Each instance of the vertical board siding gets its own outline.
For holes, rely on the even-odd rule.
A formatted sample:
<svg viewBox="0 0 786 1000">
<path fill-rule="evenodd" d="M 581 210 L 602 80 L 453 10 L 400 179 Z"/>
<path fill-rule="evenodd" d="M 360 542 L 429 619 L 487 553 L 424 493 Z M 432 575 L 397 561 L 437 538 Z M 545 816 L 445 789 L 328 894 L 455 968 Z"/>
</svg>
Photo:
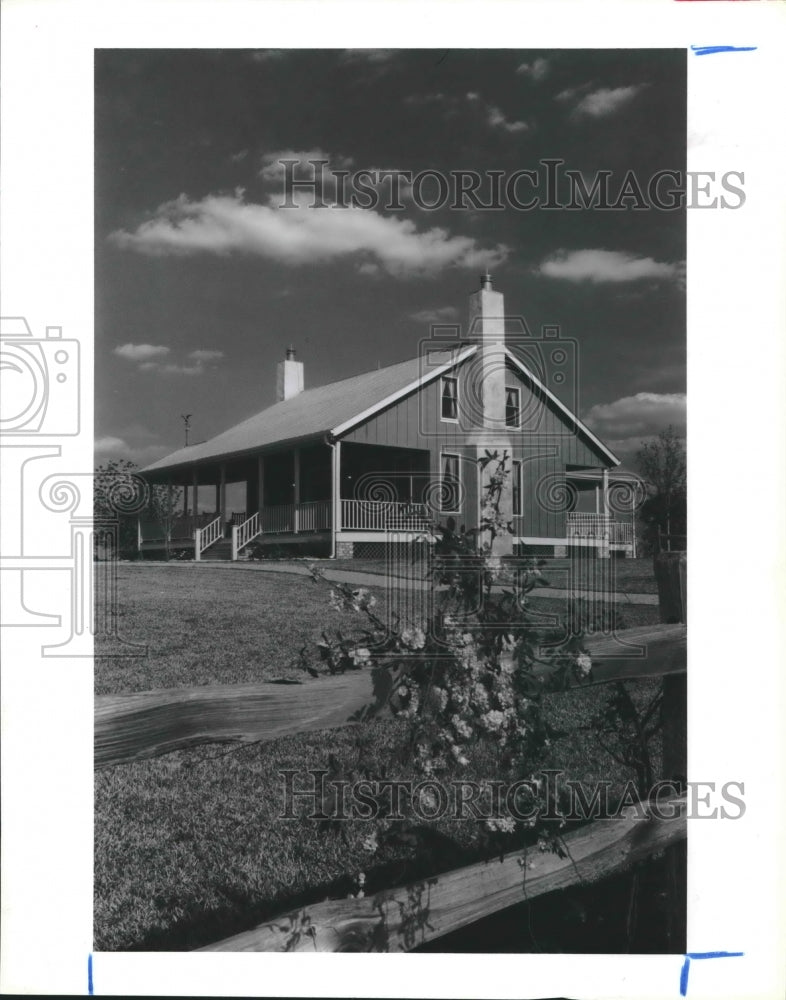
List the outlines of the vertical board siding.
<svg viewBox="0 0 786 1000">
<path fill-rule="evenodd" d="M 551 477 L 542 484 L 542 492 L 549 494 L 548 485 L 556 486 L 564 476 L 566 465 L 593 468 L 609 467 L 609 462 L 591 442 L 581 437 L 554 404 L 534 393 L 529 381 L 518 371 L 508 367 L 505 383 L 520 389 L 522 414 L 538 412 L 537 428 L 507 431 L 513 441 L 513 458 L 524 462 L 522 502 L 524 532 L 530 536 L 564 538 L 566 534 L 566 510 L 555 502 L 539 503 L 537 484 L 546 477 Z M 342 437 L 346 442 L 427 450 L 430 454 L 430 473 L 435 478 L 441 474 L 441 454 L 446 451 L 464 456 L 461 465 L 465 501 L 456 521 L 470 527 L 476 525 L 479 502 L 474 448 L 466 446 L 466 421 L 454 423 L 441 420 L 441 380 L 437 379 L 374 416 Z M 467 363 L 459 371 L 459 411 L 468 391 L 466 381 Z"/>
</svg>

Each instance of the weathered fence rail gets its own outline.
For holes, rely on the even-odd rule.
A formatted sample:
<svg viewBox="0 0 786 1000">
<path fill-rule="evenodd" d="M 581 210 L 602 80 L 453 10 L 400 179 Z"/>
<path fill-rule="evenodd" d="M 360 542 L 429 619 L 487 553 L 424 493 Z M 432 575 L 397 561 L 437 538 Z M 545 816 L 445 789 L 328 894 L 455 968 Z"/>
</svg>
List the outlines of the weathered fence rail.
<svg viewBox="0 0 786 1000">
<path fill-rule="evenodd" d="M 354 672 L 333 677 L 314 679 L 302 684 L 263 683 L 156 690 L 137 694 L 100 696 L 95 699 L 94 755 L 96 768 L 144 759 L 209 742 L 244 742 L 274 739 L 295 733 L 325 729 L 351 724 L 362 708 L 378 700 L 374 690 L 375 677 L 369 672 Z"/>
<path fill-rule="evenodd" d="M 198 950 L 202 951 L 331 952 L 345 951 L 406 952 L 510 906 L 577 884 L 587 884 L 624 870 L 635 863 L 686 838 L 685 798 L 662 801 L 656 814 L 647 806 L 644 819 L 632 807 L 619 819 L 597 821 L 562 838 L 567 858 L 533 849 L 521 850 L 441 875 L 359 899 L 334 900 L 296 909 L 252 929 Z"/>
<path fill-rule="evenodd" d="M 648 803 L 626 810 L 619 819 L 596 821 L 563 836 L 564 857 L 530 848 L 358 899 L 330 900 L 291 911 L 249 930 L 198 950 L 238 952 L 341 951 L 406 952 L 520 902 L 578 884 L 585 885 L 624 870 L 658 852 L 665 851 L 672 887 L 669 896 L 684 938 L 686 810 L 684 797 L 661 803 L 658 812 Z M 322 730 L 358 722 L 386 706 L 390 680 L 384 670 L 355 672 L 293 684 L 259 684 L 167 690 L 96 698 L 95 757 L 97 767 L 133 761 L 208 742 L 268 740 L 298 732 Z M 664 675 L 665 741 L 675 746 L 664 750 L 664 774 L 677 773 L 685 762 L 686 558 L 670 553 L 655 558 L 662 624 L 589 637 L 585 644 L 592 657 L 594 683 Z"/>
<path fill-rule="evenodd" d="M 359 722 L 363 708 L 372 705 L 380 713 L 386 696 L 384 672 L 365 670 L 291 684 L 265 683 L 156 690 L 135 694 L 98 696 L 95 700 L 94 754 L 96 768 L 135 761 L 210 742 L 244 742 L 270 740 L 300 732 L 334 728 Z M 586 644 L 595 664 L 593 673 L 596 683 L 684 672 L 686 659 L 686 628 L 680 624 L 664 624 L 623 630 L 615 635 L 591 637 Z"/>
</svg>

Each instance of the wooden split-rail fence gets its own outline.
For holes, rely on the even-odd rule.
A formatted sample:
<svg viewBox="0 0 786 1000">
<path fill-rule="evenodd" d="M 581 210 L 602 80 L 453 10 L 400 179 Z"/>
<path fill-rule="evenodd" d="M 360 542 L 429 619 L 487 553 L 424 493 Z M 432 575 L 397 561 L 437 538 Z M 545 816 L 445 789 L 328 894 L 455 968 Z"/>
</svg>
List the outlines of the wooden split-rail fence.
<svg viewBox="0 0 786 1000">
<path fill-rule="evenodd" d="M 631 810 L 615 821 L 598 821 L 563 836 L 566 856 L 520 851 L 359 899 L 334 900 L 300 908 L 201 951 L 406 951 L 456 930 L 504 908 L 571 885 L 588 883 L 622 870 L 666 848 L 675 890 L 675 905 L 684 907 L 684 846 L 687 830 L 684 799 L 674 798 L 668 808 L 653 814 L 645 804 L 645 818 Z M 272 740 L 292 734 L 364 723 L 374 716 L 385 714 L 389 690 L 388 674 L 382 669 L 354 672 L 296 683 L 263 683 L 150 691 L 138 694 L 97 696 L 95 711 L 95 766 L 100 768 L 137 761 L 209 742 L 246 742 Z M 586 646 L 592 658 L 594 683 L 659 676 L 663 679 L 664 754 L 663 774 L 670 777 L 686 775 L 687 682 L 686 554 L 671 552 L 655 556 L 661 623 L 589 638 Z"/>
</svg>

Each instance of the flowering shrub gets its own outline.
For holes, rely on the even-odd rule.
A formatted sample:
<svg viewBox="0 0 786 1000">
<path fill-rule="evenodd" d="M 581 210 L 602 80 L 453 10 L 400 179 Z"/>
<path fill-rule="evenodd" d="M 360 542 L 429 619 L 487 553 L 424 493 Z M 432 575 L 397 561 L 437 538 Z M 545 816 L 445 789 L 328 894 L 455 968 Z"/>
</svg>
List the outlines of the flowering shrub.
<svg viewBox="0 0 786 1000">
<path fill-rule="evenodd" d="M 545 582 L 536 561 L 516 562 L 513 570 L 495 551 L 495 540 L 511 530 L 499 508 L 509 471 L 507 454 L 487 453 L 480 466 L 497 463 L 484 488 L 481 522 L 478 529 L 457 532 L 452 525 L 433 527 L 438 536 L 430 573 L 436 611 L 431 620 L 415 623 L 384 622 L 375 612 L 376 600 L 367 589 L 332 583 L 329 600 L 335 611 L 356 611 L 365 617 L 366 627 L 351 639 L 338 631 L 332 639 L 325 631 L 317 648 L 329 673 L 371 667 L 385 672 L 389 680 L 389 704 L 395 714 L 409 723 L 405 750 L 409 763 L 424 777 L 435 777 L 466 768 L 478 748 L 496 747 L 499 768 L 515 778 L 530 776 L 540 749 L 549 741 L 540 706 L 544 694 L 590 678 L 592 662 L 576 635 L 557 647 L 541 646 L 539 631 L 528 609 L 528 592 Z M 507 836 L 517 829 L 513 818 L 486 819 L 487 832 Z M 534 781 L 535 795 L 542 794 L 541 783 Z M 312 566 L 313 577 L 321 579 L 321 572 Z"/>
</svg>

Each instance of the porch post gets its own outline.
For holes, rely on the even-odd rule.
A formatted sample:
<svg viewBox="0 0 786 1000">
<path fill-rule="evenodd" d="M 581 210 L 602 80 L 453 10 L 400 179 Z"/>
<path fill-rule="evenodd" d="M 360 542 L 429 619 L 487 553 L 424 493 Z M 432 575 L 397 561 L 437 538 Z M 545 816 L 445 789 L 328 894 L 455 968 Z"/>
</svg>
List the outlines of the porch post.
<svg viewBox="0 0 786 1000">
<path fill-rule="evenodd" d="M 340 478 L 341 466 L 341 441 L 334 441 L 332 448 L 332 514 L 331 518 L 332 536 L 332 552 L 334 559 L 337 554 L 338 537 L 341 530 L 341 482 Z"/>
<path fill-rule="evenodd" d="M 296 447 L 294 450 L 294 520 L 293 525 L 294 533 L 299 533 L 300 479 L 300 449 Z"/>
<path fill-rule="evenodd" d="M 608 494 L 608 470 L 604 468 L 602 472 L 602 491 L 603 513 L 603 525 L 601 537 L 601 543 L 597 553 L 600 558 L 610 558 L 610 530 L 609 517 Z"/>
<path fill-rule="evenodd" d="M 189 488 L 187 482 L 183 488 L 183 516 L 187 518 L 188 512 L 188 496 Z"/>
<path fill-rule="evenodd" d="M 226 464 L 221 462 L 220 467 L 219 498 L 219 507 L 218 512 L 222 519 L 222 526 L 226 519 Z"/>
<path fill-rule="evenodd" d="M 196 465 L 193 470 L 192 476 L 193 510 L 194 516 L 198 515 L 198 469 Z"/>
<path fill-rule="evenodd" d="M 258 494 L 258 508 L 260 515 L 260 527 L 262 527 L 261 521 L 262 513 L 264 506 L 264 458 L 262 454 L 259 454 L 257 461 L 257 472 Z"/>
<path fill-rule="evenodd" d="M 173 507 L 173 485 L 171 475 L 167 481 L 167 505 L 165 515 L 165 522 L 164 526 L 165 534 L 165 547 L 166 559 L 169 559 L 171 551 L 171 542 L 172 520 L 174 514 Z"/>
<path fill-rule="evenodd" d="M 595 489 L 595 511 L 596 515 L 600 515 L 600 488 L 597 484 L 594 489 Z"/>
<path fill-rule="evenodd" d="M 246 477 L 245 488 L 245 520 L 252 516 L 258 506 L 256 495 L 257 483 L 255 474 Z"/>
</svg>

